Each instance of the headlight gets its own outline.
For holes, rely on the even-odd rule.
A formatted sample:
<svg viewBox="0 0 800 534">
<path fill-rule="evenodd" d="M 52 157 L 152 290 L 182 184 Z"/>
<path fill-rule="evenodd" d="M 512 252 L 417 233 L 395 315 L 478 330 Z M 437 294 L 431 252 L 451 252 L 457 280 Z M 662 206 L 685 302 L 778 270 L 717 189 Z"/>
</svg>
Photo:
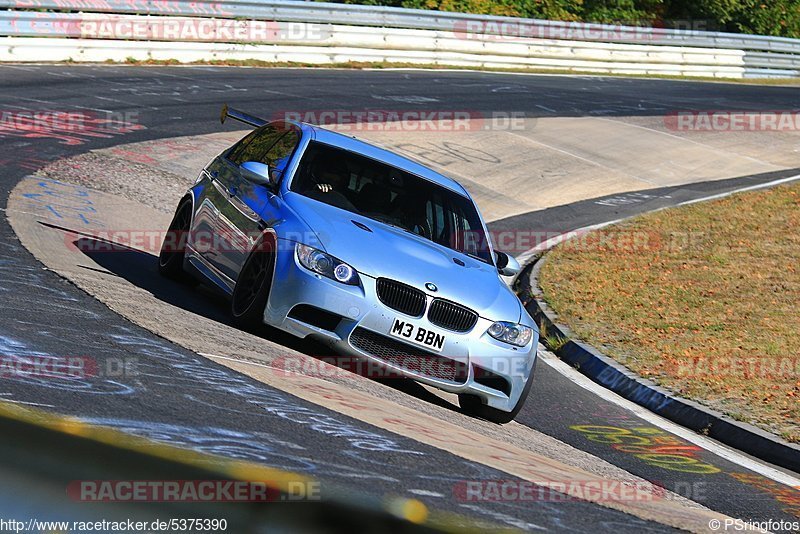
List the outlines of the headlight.
<svg viewBox="0 0 800 534">
<path fill-rule="evenodd" d="M 487 331 L 490 336 L 500 341 L 521 347 L 527 345 L 531 340 L 533 332 L 531 328 L 523 325 L 506 322 L 494 322 Z"/>
<path fill-rule="evenodd" d="M 314 272 L 348 285 L 359 285 L 359 278 L 357 273 L 352 267 L 336 258 L 314 248 L 298 243 L 296 247 L 297 256 L 301 264 L 306 268 Z"/>
</svg>

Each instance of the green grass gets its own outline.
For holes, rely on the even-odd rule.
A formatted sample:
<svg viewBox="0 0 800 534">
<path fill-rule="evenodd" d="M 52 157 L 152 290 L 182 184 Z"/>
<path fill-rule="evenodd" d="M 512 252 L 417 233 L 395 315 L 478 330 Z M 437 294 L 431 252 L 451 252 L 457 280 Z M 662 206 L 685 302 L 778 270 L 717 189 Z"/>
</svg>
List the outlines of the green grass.
<svg viewBox="0 0 800 534">
<path fill-rule="evenodd" d="M 599 231 L 639 245 L 621 249 L 610 246 L 596 232 L 578 241 L 564 243 L 550 253 L 539 277 L 547 302 L 577 335 L 642 375 L 684 396 L 694 399 L 744 421 L 755 423 L 796 443 L 800 441 L 800 184 L 794 183 L 779 188 L 735 195 L 724 199 L 656 212 Z"/>
</svg>

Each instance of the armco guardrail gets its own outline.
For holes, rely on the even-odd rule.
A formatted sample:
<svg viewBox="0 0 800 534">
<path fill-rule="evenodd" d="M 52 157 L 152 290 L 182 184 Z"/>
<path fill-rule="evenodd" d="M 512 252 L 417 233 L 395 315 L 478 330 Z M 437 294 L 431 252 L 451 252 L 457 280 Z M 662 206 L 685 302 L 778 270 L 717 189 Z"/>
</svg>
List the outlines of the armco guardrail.
<svg viewBox="0 0 800 534">
<path fill-rule="evenodd" d="M 382 7 L 314 2 L 227 0 L 223 1 L 143 0 L 0 0 L 0 31 L 0 60 L 34 61 L 50 43 L 20 38 L 55 37 L 81 38 L 60 43 L 63 49 L 45 58 L 96 61 L 111 59 L 176 59 L 183 62 L 204 59 L 256 59 L 321 64 L 361 61 L 396 62 L 501 68 L 511 67 L 650 74 L 676 74 L 721 77 L 800 77 L 800 40 L 725 33 L 572 23 Z M 93 42 L 100 39 L 117 42 Z"/>
<path fill-rule="evenodd" d="M 398 8 L 300 1 L 201 0 L 0 0 L 0 8 L 13 9 L 79 10 L 85 12 L 193 16 L 333 24 L 339 23 L 378 27 L 435 30 L 454 32 L 478 32 L 493 35 L 547 37 L 594 41 L 599 34 L 605 42 L 630 43 L 656 43 L 666 45 L 723 48 L 791 53 L 800 53 L 800 40 L 741 34 L 667 29 L 661 28 L 576 23 Z"/>
</svg>

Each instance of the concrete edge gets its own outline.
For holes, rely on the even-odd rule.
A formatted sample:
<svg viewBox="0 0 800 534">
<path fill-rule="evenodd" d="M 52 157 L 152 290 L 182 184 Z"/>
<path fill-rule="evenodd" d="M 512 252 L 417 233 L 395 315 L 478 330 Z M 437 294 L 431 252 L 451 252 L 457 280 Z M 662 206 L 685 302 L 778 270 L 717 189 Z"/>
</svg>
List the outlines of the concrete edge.
<svg viewBox="0 0 800 534">
<path fill-rule="evenodd" d="M 514 289 L 524 306 L 540 327 L 543 341 L 546 335 L 554 335 L 565 341 L 563 346 L 551 349 L 558 357 L 592 380 L 624 398 L 676 423 L 771 464 L 800 473 L 800 446 L 790 443 L 775 435 L 749 424 L 737 421 L 721 413 L 693 401 L 682 398 L 646 379 L 582 341 L 565 325 L 558 322 L 557 316 L 544 300 L 542 291 L 538 283 L 539 273 L 545 261 L 544 252 L 527 265 L 515 281 Z"/>
</svg>

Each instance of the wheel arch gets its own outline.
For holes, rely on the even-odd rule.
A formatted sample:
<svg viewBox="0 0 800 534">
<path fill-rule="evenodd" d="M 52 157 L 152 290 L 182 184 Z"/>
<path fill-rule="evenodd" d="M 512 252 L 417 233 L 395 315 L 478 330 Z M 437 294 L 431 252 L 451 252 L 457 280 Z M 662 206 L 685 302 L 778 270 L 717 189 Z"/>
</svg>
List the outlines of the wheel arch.
<svg viewBox="0 0 800 534">
<path fill-rule="evenodd" d="M 236 278 L 231 296 L 231 311 L 234 317 L 234 321 L 247 329 L 252 329 L 264 323 L 264 316 L 276 277 L 278 263 L 277 259 L 279 242 L 275 230 L 271 228 L 265 228 L 251 248 Z M 241 310 L 237 310 L 239 303 L 239 289 L 242 282 L 242 274 L 251 268 L 251 262 L 259 261 L 254 255 L 264 253 L 269 255 L 269 262 L 267 268 L 269 278 L 268 285 L 259 286 L 258 293 L 250 292 L 249 298 L 253 299 Z M 246 274 L 244 280 L 249 284 L 252 276 Z M 244 293 L 247 294 L 247 289 L 243 289 Z"/>
</svg>

